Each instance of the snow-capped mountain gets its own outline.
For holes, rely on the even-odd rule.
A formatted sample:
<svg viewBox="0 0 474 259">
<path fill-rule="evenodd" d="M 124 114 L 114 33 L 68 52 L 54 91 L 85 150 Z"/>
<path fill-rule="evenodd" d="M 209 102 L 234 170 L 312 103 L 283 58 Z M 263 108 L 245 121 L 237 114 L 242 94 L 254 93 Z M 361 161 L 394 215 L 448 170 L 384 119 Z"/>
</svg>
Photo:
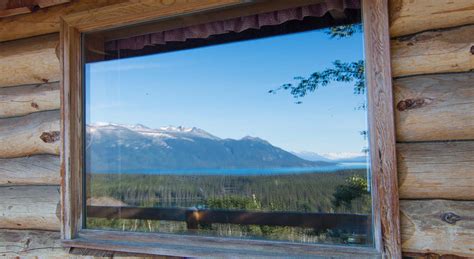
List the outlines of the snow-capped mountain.
<svg viewBox="0 0 474 259">
<path fill-rule="evenodd" d="M 241 139 L 222 139 L 196 127 L 169 126 L 152 129 L 140 124 L 134 125 L 124 125 L 108 123 L 98 123 L 87 126 L 86 148 L 89 156 L 87 169 L 96 172 L 113 172 L 119 170 L 137 172 L 141 170 L 211 168 L 215 169 L 234 168 L 262 168 L 285 167 L 310 167 L 326 165 L 331 163 L 310 161 L 303 159 L 272 145 L 267 141 L 259 138 L 247 136 Z"/>
<path fill-rule="evenodd" d="M 366 162 L 367 160 L 367 154 L 366 154 L 362 152 L 343 152 L 323 153 L 319 154 L 314 152 L 303 151 L 301 152 L 293 152 L 291 153 L 303 159 L 310 161 L 317 161 L 334 162 L 338 163 L 347 162 Z"/>
</svg>

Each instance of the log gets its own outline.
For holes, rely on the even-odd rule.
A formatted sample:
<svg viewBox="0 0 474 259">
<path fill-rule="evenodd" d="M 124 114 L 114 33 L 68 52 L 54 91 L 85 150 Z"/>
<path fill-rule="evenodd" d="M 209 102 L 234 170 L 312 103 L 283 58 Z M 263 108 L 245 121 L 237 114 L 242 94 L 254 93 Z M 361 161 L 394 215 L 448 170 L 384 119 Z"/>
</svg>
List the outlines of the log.
<svg viewBox="0 0 474 259">
<path fill-rule="evenodd" d="M 32 38 L 15 41 L 0 43 L 0 87 L 21 85 L 30 84 L 37 84 L 58 81 L 60 80 L 60 69 L 59 60 L 57 52 L 57 48 L 59 45 L 59 38 L 58 34 L 51 34 Z"/>
<path fill-rule="evenodd" d="M 59 186 L 5 186 L 0 188 L 0 228 L 9 229 L 25 229 L 48 230 L 52 230 L 56 231 L 60 229 L 60 208 L 59 201 L 60 197 L 59 190 Z"/>
<path fill-rule="evenodd" d="M 0 231 L 0 257 L 4 258 L 29 257 L 27 258 L 34 257 L 48 258 L 52 257 L 57 258 L 70 258 L 66 249 L 62 247 L 60 239 L 60 233 L 56 231 L 23 230 L 12 230 L 4 229 Z"/>
<path fill-rule="evenodd" d="M 0 42 L 24 38 L 46 34 L 59 32 L 59 27 L 60 17 L 69 14 L 93 9 L 119 3 L 127 2 L 129 0 L 82 0 L 78 1 L 73 1 L 69 3 L 38 10 L 30 14 L 8 17 L 0 19 Z"/>
<path fill-rule="evenodd" d="M 474 40 L 474 25 L 471 25 L 452 29 L 439 31 L 431 31 L 417 34 L 409 37 L 399 38 L 391 41 L 392 63 L 392 72 L 394 77 L 398 77 L 410 75 L 470 71 L 474 69 L 474 50 L 473 46 Z"/>
<path fill-rule="evenodd" d="M 13 0 L 7 1 L 3 0 L 3 6 L 0 2 L 0 18 L 2 18 L 16 15 L 30 13 L 35 11 L 40 8 L 45 8 L 50 6 L 62 4 L 71 1 L 69 0 L 37 0 L 21 1 Z"/>
<path fill-rule="evenodd" d="M 55 110 L 60 108 L 60 99 L 59 82 L 46 84 L 1 88 L 0 89 L 0 118 L 19 116 L 21 116 L 40 111 Z"/>
<path fill-rule="evenodd" d="M 391 37 L 396 37 L 404 35 L 412 34 L 423 31 L 444 28 L 460 26 L 474 23 L 474 4 L 472 0 L 438 0 L 434 1 L 426 0 L 422 1 L 404 0 L 390 0 L 390 33 Z"/>
<path fill-rule="evenodd" d="M 21 117 L 10 118 L 4 119 L 0 119 L 0 147 L 0 158 L 20 157 L 38 154 L 50 154 L 59 155 L 60 137 L 60 114 L 58 110 L 53 111 L 40 112 Z"/>
<path fill-rule="evenodd" d="M 416 141 L 459 140 L 474 140 L 474 73 L 459 73 L 457 74 L 427 75 L 403 78 L 394 80 L 395 106 L 396 113 L 395 117 L 397 128 L 397 142 Z"/>
<path fill-rule="evenodd" d="M 397 143 L 399 184 L 399 190 L 400 198 L 405 199 L 447 199 L 474 200 L 474 141 L 462 141 L 458 142 L 411 143 Z"/>
<path fill-rule="evenodd" d="M 474 218 L 473 214 L 474 208 L 474 201 L 427 200 L 401 200 L 400 206 L 401 216 L 401 224 L 402 246 L 403 251 L 409 253 L 433 253 L 439 255 L 453 255 L 470 257 L 474 257 Z"/>
<path fill-rule="evenodd" d="M 60 175 L 59 170 L 60 165 L 58 156 L 48 155 L 38 155 L 38 156 L 4 159 L 0 159 L 0 185 L 60 185 Z"/>
</svg>

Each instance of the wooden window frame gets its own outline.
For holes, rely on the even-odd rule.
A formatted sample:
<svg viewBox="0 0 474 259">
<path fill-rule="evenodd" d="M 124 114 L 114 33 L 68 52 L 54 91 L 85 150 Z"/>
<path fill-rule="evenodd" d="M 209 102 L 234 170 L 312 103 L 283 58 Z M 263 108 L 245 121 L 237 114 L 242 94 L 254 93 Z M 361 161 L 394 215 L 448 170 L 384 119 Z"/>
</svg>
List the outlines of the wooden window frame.
<svg viewBox="0 0 474 259">
<path fill-rule="evenodd" d="M 150 1 L 133 1 L 69 15 L 61 18 L 60 39 L 62 77 L 61 84 L 61 135 L 62 139 L 61 152 L 61 236 L 65 247 L 83 248 L 145 254 L 184 256 L 262 256 L 349 256 L 401 258 L 399 206 L 395 146 L 394 114 L 391 77 L 388 19 L 388 0 L 363 0 L 363 14 L 365 41 L 366 75 L 368 98 L 369 143 L 371 152 L 372 189 L 373 207 L 374 248 L 253 240 L 152 233 L 136 233 L 82 229 L 84 199 L 82 169 L 83 154 L 82 150 L 83 78 L 81 40 L 84 33 L 104 30 L 151 21 L 165 21 L 170 18 L 224 8 L 254 5 L 269 1 L 233 0 L 168 0 Z M 285 1 L 279 0 L 272 0 L 272 4 Z M 301 0 L 293 0 L 296 4 Z"/>
</svg>

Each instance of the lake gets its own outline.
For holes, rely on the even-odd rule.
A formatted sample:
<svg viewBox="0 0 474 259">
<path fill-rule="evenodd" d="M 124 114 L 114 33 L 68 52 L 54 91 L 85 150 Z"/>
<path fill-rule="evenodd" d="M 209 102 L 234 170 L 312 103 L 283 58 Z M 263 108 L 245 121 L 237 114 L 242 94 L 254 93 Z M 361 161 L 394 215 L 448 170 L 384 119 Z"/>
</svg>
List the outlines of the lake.
<svg viewBox="0 0 474 259">
<path fill-rule="evenodd" d="M 296 167 L 274 168 L 233 168 L 227 169 L 215 168 L 205 169 L 207 168 L 189 169 L 155 169 L 151 170 L 149 169 L 137 171 L 104 172 L 98 172 L 101 173 L 122 173 L 126 174 L 169 175 L 238 175 L 246 176 L 251 175 L 276 175 L 291 174 L 314 173 L 332 173 L 338 171 L 344 170 L 367 169 L 368 167 L 367 163 L 357 162 L 352 163 L 341 163 L 327 166 L 311 167 Z"/>
</svg>

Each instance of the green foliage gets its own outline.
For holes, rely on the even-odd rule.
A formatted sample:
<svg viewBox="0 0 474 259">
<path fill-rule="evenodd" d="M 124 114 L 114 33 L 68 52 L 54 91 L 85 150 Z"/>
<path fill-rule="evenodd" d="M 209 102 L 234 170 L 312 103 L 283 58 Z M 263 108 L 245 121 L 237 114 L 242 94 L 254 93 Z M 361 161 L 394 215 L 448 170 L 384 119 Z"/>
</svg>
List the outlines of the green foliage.
<svg viewBox="0 0 474 259">
<path fill-rule="evenodd" d="M 344 184 L 348 175 L 359 175 L 364 178 L 365 170 L 346 170 L 332 173 L 314 173 L 285 175 L 235 176 L 230 175 L 222 176 L 203 175 L 199 176 L 169 175 L 130 175 L 124 174 L 119 176 L 115 174 L 93 174 L 88 181 L 89 192 L 92 197 L 110 197 L 122 201 L 131 206 L 158 207 L 190 207 L 205 208 L 210 207 L 217 208 L 220 202 L 223 208 L 255 208 L 267 211 L 335 212 L 350 212 L 351 208 L 335 207 L 332 202 L 333 194 L 338 186 Z M 353 211 L 359 213 L 366 213 L 366 211 Z M 231 198 L 236 196 L 240 199 Z"/>
<path fill-rule="evenodd" d="M 290 94 L 296 99 L 304 97 L 309 93 L 313 92 L 320 87 L 324 87 L 329 85 L 333 82 L 339 82 L 354 83 L 354 94 L 365 94 L 365 68 L 363 60 L 347 63 L 337 60 L 333 62 L 333 67 L 319 72 L 315 72 L 307 78 L 303 77 L 294 77 L 299 82 L 295 85 L 290 83 L 283 85 L 276 89 L 268 91 L 271 93 L 275 93 L 281 90 L 290 91 Z M 297 101 L 296 103 L 301 103 L 301 101 Z"/>
<path fill-rule="evenodd" d="M 88 193 L 92 197 L 109 197 L 117 199 L 132 206 L 151 207 L 190 207 L 218 209 L 262 211 L 332 212 L 370 214 L 370 195 L 351 200 L 347 206 L 336 207 L 333 201 L 339 186 L 346 185 L 351 182 L 347 179 L 364 179 L 366 170 L 345 170 L 332 173 L 316 173 L 285 175 L 241 176 L 214 176 L 210 175 L 194 176 L 164 175 L 135 175 L 97 174 L 89 175 L 87 186 L 89 187 Z M 245 238 L 258 238 L 304 242 L 343 243 L 352 235 L 338 230 L 317 231 L 303 228 L 257 225 L 211 224 L 200 226 L 193 234 Z M 188 233 L 185 222 L 150 220 L 105 219 L 87 218 L 87 228 L 128 231 L 172 233 Z"/>
<path fill-rule="evenodd" d="M 326 32 L 330 37 L 331 38 L 339 38 L 339 39 L 353 36 L 355 33 L 359 33 L 363 31 L 362 25 L 363 24 L 360 23 L 356 24 L 350 24 L 330 27 Z"/>
<path fill-rule="evenodd" d="M 321 71 L 316 71 L 308 77 L 299 76 L 294 78 L 297 82 L 296 84 L 287 83 L 275 89 L 269 90 L 269 93 L 276 93 L 281 90 L 289 91 L 292 96 L 297 99 L 304 97 L 308 94 L 313 92 L 320 87 L 324 87 L 329 85 L 333 82 L 338 82 L 353 83 L 354 91 L 355 94 L 365 94 L 365 64 L 363 60 L 352 62 L 344 62 L 337 60 L 332 63 L 333 66 Z M 358 32 L 362 32 L 362 25 L 360 24 L 353 24 L 330 27 L 326 32 L 331 38 L 346 38 L 352 36 Z M 361 104 L 357 109 L 365 109 L 365 104 Z M 299 105 L 302 101 L 295 102 Z"/>
<path fill-rule="evenodd" d="M 260 210 L 262 206 L 261 205 L 254 195 L 252 198 L 248 197 L 234 196 L 227 196 L 220 198 L 215 197 L 213 198 L 209 198 L 206 202 L 207 207 L 211 209 L 225 209 L 248 210 Z"/>
<path fill-rule="evenodd" d="M 361 197 L 365 195 L 369 195 L 367 179 L 358 175 L 354 175 L 347 178 L 345 184 L 341 185 L 336 188 L 336 192 L 334 194 L 334 206 L 338 207 L 342 205 L 347 207 L 351 205 L 352 201 Z"/>
</svg>

